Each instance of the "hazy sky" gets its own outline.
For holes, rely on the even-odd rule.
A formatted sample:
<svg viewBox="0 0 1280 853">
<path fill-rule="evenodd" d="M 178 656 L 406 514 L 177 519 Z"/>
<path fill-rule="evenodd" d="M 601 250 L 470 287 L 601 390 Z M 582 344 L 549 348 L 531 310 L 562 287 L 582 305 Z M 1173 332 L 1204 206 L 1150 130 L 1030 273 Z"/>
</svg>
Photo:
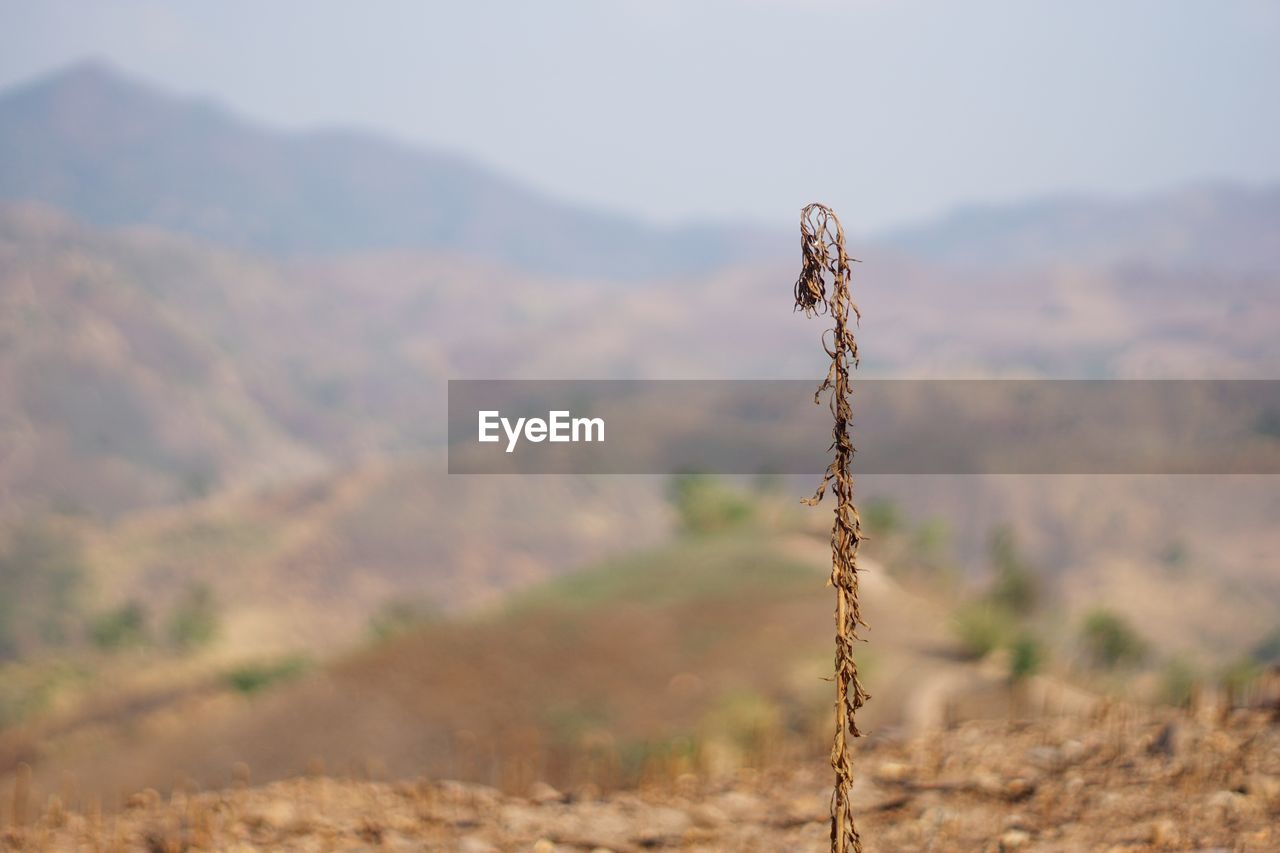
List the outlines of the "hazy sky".
<svg viewBox="0 0 1280 853">
<path fill-rule="evenodd" d="M 789 220 L 806 200 L 828 200 L 857 228 L 878 228 L 937 213 L 959 203 L 1008 200 L 1058 190 L 1130 193 L 1209 178 L 1261 181 L 1280 179 L 1280 4 L 1271 0 L 1129 0 L 913 2 L 906 0 L 545 0 L 355 3 L 149 0 L 0 2 L 0 85 L 95 55 L 179 92 L 211 95 L 247 115 L 290 128 L 339 123 L 376 129 L 406 140 L 451 148 L 562 197 L 670 221 L 717 217 Z"/>
</svg>

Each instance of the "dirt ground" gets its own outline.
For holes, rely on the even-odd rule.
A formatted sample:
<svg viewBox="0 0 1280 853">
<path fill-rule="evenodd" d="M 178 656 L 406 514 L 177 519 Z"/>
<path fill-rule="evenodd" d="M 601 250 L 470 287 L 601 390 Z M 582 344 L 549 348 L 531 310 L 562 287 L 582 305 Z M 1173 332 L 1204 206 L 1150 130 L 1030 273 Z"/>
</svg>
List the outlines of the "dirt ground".
<svg viewBox="0 0 1280 853">
<path fill-rule="evenodd" d="M 864 742 L 858 754 L 859 780 L 855 795 L 861 832 L 869 851 L 1275 850 L 1280 849 L 1280 724 L 1264 713 L 1240 711 L 1221 724 L 1205 725 L 1184 715 L 1154 715 L 1113 708 L 1090 718 L 1043 719 L 1034 723 L 976 722 L 902 741 Z M 819 851 L 827 849 L 828 772 L 819 764 L 743 771 L 718 781 L 685 776 L 643 789 L 603 795 L 589 788 L 565 794 L 540 784 L 518 797 L 479 785 L 433 780 L 386 783 L 318 777 L 166 797 L 144 790 L 117 814 L 71 811 L 56 799 L 39 805 L 24 802 L 19 785 L 12 792 L 11 822 L 0 835 L 0 848 L 18 850 L 356 850 L 363 849 L 483 851 L 633 851 L 664 848 L 711 851 Z"/>
</svg>

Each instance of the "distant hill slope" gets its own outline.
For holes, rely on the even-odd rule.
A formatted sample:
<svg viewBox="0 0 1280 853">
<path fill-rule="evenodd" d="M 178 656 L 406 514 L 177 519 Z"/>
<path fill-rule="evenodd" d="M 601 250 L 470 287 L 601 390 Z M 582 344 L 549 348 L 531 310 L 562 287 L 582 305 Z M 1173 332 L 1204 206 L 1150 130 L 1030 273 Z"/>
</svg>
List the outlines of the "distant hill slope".
<svg viewBox="0 0 1280 853">
<path fill-rule="evenodd" d="M 1052 197 L 1020 204 L 965 207 L 937 220 L 886 234 L 882 242 L 919 258 L 944 264 L 991 268 L 1038 267 L 1053 264 L 1094 267 L 1134 263 L 1160 268 L 1195 271 L 1272 272 L 1280 269 L 1280 186 L 1248 188 L 1227 184 L 1211 184 L 1123 200 L 1075 196 Z"/>
<path fill-rule="evenodd" d="M 252 331 L 235 333 L 236 305 L 256 301 L 260 309 L 273 303 L 268 274 L 261 266 L 169 238 L 134 241 L 102 236 L 41 211 L 0 211 L 0 519 L 15 509 L 48 507 L 113 515 L 130 509 L 199 497 L 221 487 L 291 479 L 323 469 L 324 459 L 289 430 L 259 398 L 250 372 Z"/>
<path fill-rule="evenodd" d="M 536 741 L 544 755 L 546 777 L 554 784 L 634 782 L 643 762 L 682 741 L 688 753 L 699 743 L 735 762 L 764 750 L 811 743 L 826 734 L 829 700 L 829 620 L 814 617 L 829 610 L 822 535 L 777 535 L 762 524 L 750 531 L 685 539 L 593 565 L 531 589 L 508 605 L 467 617 L 427 624 L 331 662 L 301 681 L 249 701 L 187 702 L 173 737 L 151 727 L 173 709 L 151 707 L 95 716 L 106 727 L 89 749 L 72 743 L 32 757 L 39 777 L 71 770 L 85 792 L 166 786 L 163 773 L 189 775 L 207 786 L 224 777 L 229 762 L 247 760 L 257 780 L 293 775 L 316 757 L 335 769 L 375 757 L 396 775 L 454 773 L 473 778 L 522 758 L 518 743 Z M 921 680 L 940 671 L 958 673 L 985 695 L 987 681 L 973 666 L 936 653 L 946 645 L 945 620 L 936 604 L 899 588 L 876 563 L 865 560 L 878 646 L 860 659 L 879 701 L 861 719 L 873 728 L 894 724 Z M 0 738 L 0 783 L 11 769 L 26 733 L 15 730 Z M 493 754 L 474 765 L 459 737 Z M 581 764 L 597 753 L 593 743 L 604 745 L 606 762 L 595 771 Z M 130 761 L 120 761 L 118 749 L 130 749 Z"/>
<path fill-rule="evenodd" d="M 790 312 L 791 263 L 760 263 L 695 277 L 673 277 L 619 290 L 589 281 L 540 275 L 450 254 L 416 251 L 282 262 L 218 249 L 181 237 L 147 230 L 103 231 L 37 207 L 0 208 L 0 517 L 18 506 L 77 508 L 110 515 L 236 487 L 296 477 L 382 453 L 439 446 L 444 434 L 444 378 L 794 378 L 820 375 L 818 326 Z M 1275 330 L 1278 275 L 1065 269 L 1016 273 L 949 271 L 865 252 L 858 279 L 866 375 L 960 376 L 1037 375 L 1060 377 L 1265 377 L 1280 360 Z M 725 305 L 732 305 L 732 322 L 721 322 Z M 497 282 L 503 298 L 489 299 Z"/>
<path fill-rule="evenodd" d="M 256 127 L 209 103 L 167 96 L 96 63 L 83 64 L 0 95 L 0 199 L 51 203 L 99 225 L 147 224 L 237 247 L 291 254 L 335 253 L 386 248 L 451 249 L 531 270 L 564 274 L 630 277 L 698 271 L 761 253 L 761 239 L 748 230 L 718 227 L 661 229 L 619 216 L 555 202 L 453 155 L 395 144 L 368 134 L 335 130 L 300 133 L 277 132 Z"/>
</svg>

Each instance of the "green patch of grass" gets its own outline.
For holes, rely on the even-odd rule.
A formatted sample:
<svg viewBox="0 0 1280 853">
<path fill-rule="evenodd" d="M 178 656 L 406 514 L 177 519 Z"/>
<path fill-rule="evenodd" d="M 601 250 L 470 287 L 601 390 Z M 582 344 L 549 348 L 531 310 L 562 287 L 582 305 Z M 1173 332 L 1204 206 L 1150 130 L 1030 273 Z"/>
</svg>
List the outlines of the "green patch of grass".
<svg viewBox="0 0 1280 853">
<path fill-rule="evenodd" d="M 1037 674 L 1044 664 L 1045 654 L 1043 644 L 1031 634 L 1023 633 L 1014 640 L 1010 648 L 1009 679 L 1010 683 L 1019 683 Z"/>
<path fill-rule="evenodd" d="M 763 537 L 747 534 L 730 534 L 681 541 L 661 548 L 605 562 L 599 566 L 556 579 L 517 598 L 512 606 L 515 611 L 535 609 L 586 609 L 614 603 L 664 605 L 757 592 L 777 592 L 808 587 L 815 580 L 815 567 L 777 553 Z"/>
<path fill-rule="evenodd" d="M 428 625 L 437 623 L 441 618 L 441 611 L 432 601 L 420 598 L 390 599 L 373 614 L 368 623 L 368 633 L 373 642 L 385 642 Z"/>
<path fill-rule="evenodd" d="M 229 687 L 245 695 L 251 695 L 271 686 L 294 679 L 306 672 L 311 666 L 310 660 L 302 656 L 292 656 L 276 661 L 247 663 L 235 668 L 226 673 L 225 680 Z"/>
<path fill-rule="evenodd" d="M 1166 703 L 1178 707 L 1189 707 L 1197 679 L 1197 674 L 1194 668 L 1185 659 L 1175 658 L 1167 663 L 1161 676 L 1160 698 Z"/>
<path fill-rule="evenodd" d="M 554 743 L 568 745 L 578 745 L 583 737 L 594 731 L 608 729 L 613 720 L 613 715 L 601 699 L 591 698 L 554 703 L 543 709 L 541 716 L 541 723 L 551 734 Z"/>
<path fill-rule="evenodd" d="M 147 612 L 141 603 L 131 601 L 118 608 L 100 614 L 92 620 L 89 631 L 90 637 L 98 648 L 106 650 L 114 650 L 145 645 L 148 640 L 147 629 Z"/>
<path fill-rule="evenodd" d="M 1080 629 L 1081 641 L 1091 664 L 1098 668 L 1111 669 L 1126 665 L 1135 665 L 1142 662 L 1149 652 L 1148 645 L 1125 618 L 1119 614 L 1106 608 L 1096 608 L 1087 615 Z"/>
<path fill-rule="evenodd" d="M 681 528 L 688 535 L 708 535 L 723 532 L 737 527 L 749 521 L 757 509 L 752 497 L 712 476 L 696 473 L 686 473 L 674 476 L 668 488 L 668 496 L 677 512 Z"/>
<path fill-rule="evenodd" d="M 778 737 L 783 721 L 782 712 L 774 701 L 752 690 L 738 689 L 723 694 L 706 716 L 703 727 L 704 731 L 726 737 L 743 751 L 758 752 Z"/>
<path fill-rule="evenodd" d="M 1007 644 L 1016 632 L 1016 618 L 1005 609 L 989 602 L 976 602 L 964 606 L 956 612 L 953 621 L 953 629 L 962 652 L 967 658 L 978 659 Z"/>
<path fill-rule="evenodd" d="M 170 643 L 179 651 L 189 651 L 208 645 L 216 638 L 220 621 L 218 604 L 210 587 L 204 584 L 196 583 L 189 586 L 171 614 L 168 630 Z"/>
<path fill-rule="evenodd" d="M 91 680 L 91 672 L 60 658 L 38 662 L 25 662 L 0 665 L 0 730 L 12 725 L 17 725 L 48 710 L 63 693 L 82 687 Z"/>
</svg>

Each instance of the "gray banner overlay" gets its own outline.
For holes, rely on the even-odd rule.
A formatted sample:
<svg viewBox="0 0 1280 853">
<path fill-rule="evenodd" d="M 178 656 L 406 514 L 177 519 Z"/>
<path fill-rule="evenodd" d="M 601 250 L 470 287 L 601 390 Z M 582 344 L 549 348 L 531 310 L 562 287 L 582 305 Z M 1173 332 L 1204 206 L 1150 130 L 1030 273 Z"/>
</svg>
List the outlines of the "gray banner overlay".
<svg viewBox="0 0 1280 853">
<path fill-rule="evenodd" d="M 853 405 L 854 473 L 869 474 L 1280 474 L 1280 380 L 855 380 Z M 821 405 L 814 404 L 815 381 L 767 381 L 583 381 L 450 380 L 448 384 L 448 463 L 452 474 L 666 474 L 690 471 L 731 475 L 822 473 L 829 459 L 832 421 L 825 394 Z"/>
</svg>

